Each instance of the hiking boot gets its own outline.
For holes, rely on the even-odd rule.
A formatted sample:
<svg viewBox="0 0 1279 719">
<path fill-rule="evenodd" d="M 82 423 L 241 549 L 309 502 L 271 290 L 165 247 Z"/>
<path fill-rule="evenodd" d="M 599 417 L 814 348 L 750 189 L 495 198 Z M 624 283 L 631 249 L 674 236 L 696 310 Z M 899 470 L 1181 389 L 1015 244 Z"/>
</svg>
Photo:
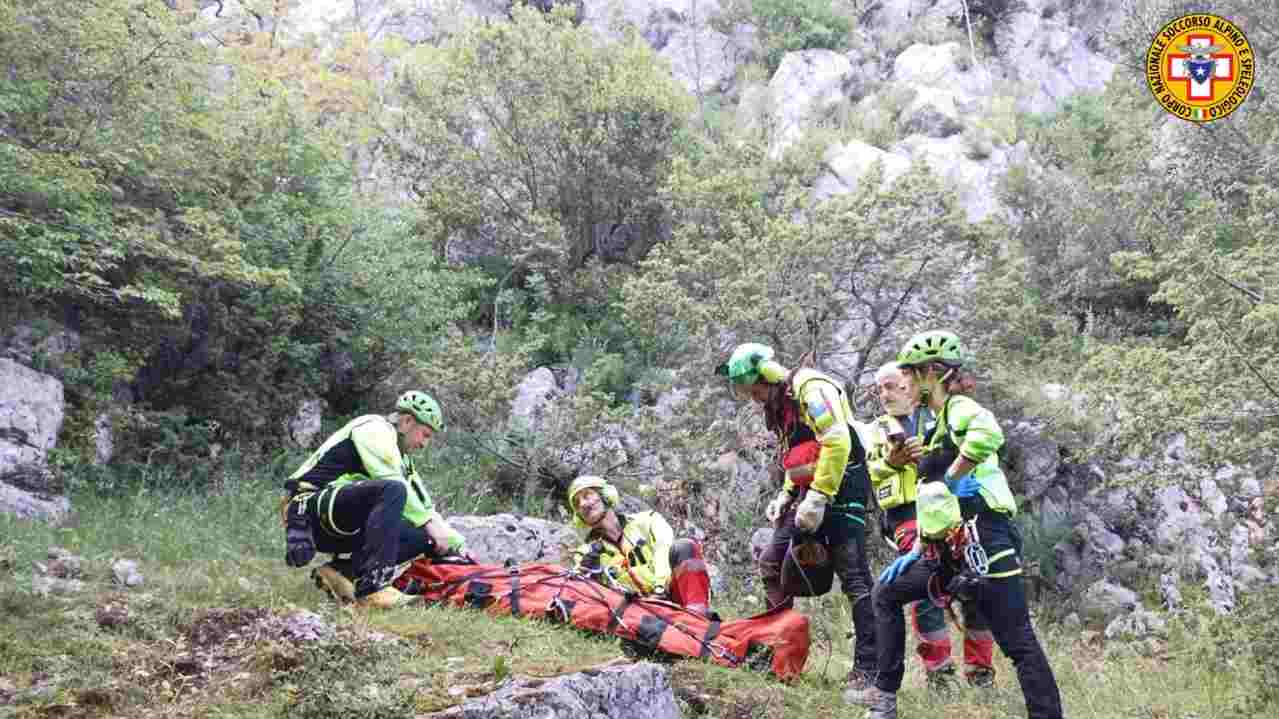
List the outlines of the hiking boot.
<svg viewBox="0 0 1279 719">
<path fill-rule="evenodd" d="M 956 671 L 953 665 L 947 665 L 928 672 L 926 679 L 929 691 L 939 694 L 949 694 L 955 692 L 959 687 Z"/>
<path fill-rule="evenodd" d="M 355 598 L 355 590 L 354 583 L 337 568 L 332 561 L 312 570 L 312 577 L 317 587 L 326 592 L 336 600 L 343 603 L 353 602 Z"/>
<path fill-rule="evenodd" d="M 378 591 L 355 600 L 355 606 L 359 608 L 390 609 L 405 606 L 415 601 L 418 597 L 404 594 L 390 585 Z"/>
<path fill-rule="evenodd" d="M 990 668 L 981 667 L 968 670 L 966 673 L 966 678 L 969 686 L 976 688 L 989 688 L 993 687 L 995 676 L 994 670 Z"/>
<path fill-rule="evenodd" d="M 872 685 L 862 690 L 848 690 L 844 692 L 843 698 L 846 703 L 865 707 L 869 709 L 868 719 L 897 719 L 897 705 L 895 693 L 883 691 Z"/>
<path fill-rule="evenodd" d="M 855 668 L 850 670 L 846 678 L 845 687 L 846 692 L 852 691 L 857 692 L 863 691 L 872 686 L 871 678 L 868 672 Z"/>
</svg>

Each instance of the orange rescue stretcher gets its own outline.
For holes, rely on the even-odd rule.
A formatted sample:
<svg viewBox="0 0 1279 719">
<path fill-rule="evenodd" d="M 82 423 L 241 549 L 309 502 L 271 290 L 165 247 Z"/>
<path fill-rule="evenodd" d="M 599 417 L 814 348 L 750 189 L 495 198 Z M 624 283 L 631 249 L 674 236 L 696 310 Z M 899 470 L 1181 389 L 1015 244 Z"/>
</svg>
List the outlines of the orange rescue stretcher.
<svg viewBox="0 0 1279 719">
<path fill-rule="evenodd" d="M 807 617 L 793 609 L 778 608 L 754 616 L 725 622 L 714 616 L 708 618 L 671 602 L 612 589 L 587 576 L 558 565 L 539 563 L 506 566 L 490 564 L 450 563 L 418 559 L 396 580 L 395 586 L 405 593 L 421 595 L 427 602 L 480 609 L 495 615 L 502 614 L 560 622 L 591 631 L 610 634 L 669 655 L 703 658 L 730 668 L 756 665 L 764 657 L 773 675 L 786 682 L 803 672 L 811 642 Z"/>
</svg>

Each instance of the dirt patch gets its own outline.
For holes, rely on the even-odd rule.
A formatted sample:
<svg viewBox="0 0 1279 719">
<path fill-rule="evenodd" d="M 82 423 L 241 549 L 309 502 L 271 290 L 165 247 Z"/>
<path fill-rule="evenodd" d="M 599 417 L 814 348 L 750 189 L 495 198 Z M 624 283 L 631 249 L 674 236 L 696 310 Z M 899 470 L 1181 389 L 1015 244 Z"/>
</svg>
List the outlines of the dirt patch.
<svg viewBox="0 0 1279 719">
<path fill-rule="evenodd" d="M 182 631 L 187 640 L 197 648 L 208 648 L 218 646 L 230 641 L 237 640 L 247 635 L 255 637 L 261 633 L 257 629 L 272 616 L 268 609 L 260 608 L 216 609 L 206 611 Z"/>
</svg>

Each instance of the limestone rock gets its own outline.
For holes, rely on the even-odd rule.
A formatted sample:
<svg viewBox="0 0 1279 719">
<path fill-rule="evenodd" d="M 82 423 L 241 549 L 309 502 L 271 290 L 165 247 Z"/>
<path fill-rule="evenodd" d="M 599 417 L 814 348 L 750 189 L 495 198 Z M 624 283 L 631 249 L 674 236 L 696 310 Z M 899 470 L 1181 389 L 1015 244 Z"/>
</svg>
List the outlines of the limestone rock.
<svg viewBox="0 0 1279 719">
<path fill-rule="evenodd" d="M 1166 630 L 1167 624 L 1166 620 L 1158 614 L 1144 609 L 1139 609 L 1129 614 L 1117 617 L 1106 626 L 1104 633 L 1106 639 L 1134 638 L 1139 639 L 1161 634 Z"/>
<path fill-rule="evenodd" d="M 141 586 L 145 580 L 143 576 L 140 572 L 136 561 L 123 559 L 118 559 L 111 566 L 113 581 L 117 584 L 128 587 L 134 587 Z"/>
<path fill-rule="evenodd" d="M 562 561 L 566 550 L 570 550 L 579 543 L 578 534 L 569 526 L 544 520 L 507 514 L 488 516 L 456 516 L 448 518 L 448 523 L 465 536 L 467 549 L 478 562 L 485 563 L 502 563 L 509 559 L 519 563 L 535 561 L 557 563 Z"/>
<path fill-rule="evenodd" d="M 950 91 L 926 87 L 918 87 L 913 98 L 902 111 L 898 121 L 902 131 L 908 134 L 919 134 L 931 137 L 944 138 L 961 132 L 963 128 L 955 94 Z"/>
<path fill-rule="evenodd" d="M 1010 467 L 1022 480 L 1022 490 L 1027 497 L 1033 500 L 1044 494 L 1055 483 L 1060 465 L 1060 449 L 1057 442 L 1046 436 L 1041 425 L 1023 420 L 1006 429 L 1006 445 L 1009 449 L 1008 456 Z"/>
<path fill-rule="evenodd" d="M 678 719 L 680 712 L 669 679 L 669 668 L 650 663 L 642 662 L 610 666 L 547 679 L 515 677 L 490 695 L 475 698 L 444 711 L 419 716 L 418 719 L 542 719 L 552 717 L 591 717 L 601 719 Z"/>
<path fill-rule="evenodd" d="M 1039 13 L 1022 12 L 1013 14 L 997 27 L 995 37 L 1000 56 L 1000 63 L 1011 79 L 1030 90 L 1018 98 L 1019 110 L 1041 113 L 1055 110 L 1067 97 L 1082 92 L 1102 92 L 1116 65 L 1089 48 L 1086 34 L 1057 17 L 1045 17 Z"/>
<path fill-rule="evenodd" d="M 326 403 L 322 398 L 311 398 L 302 402 L 294 415 L 288 422 L 288 428 L 289 436 L 298 447 L 310 448 L 321 430 Z"/>
<path fill-rule="evenodd" d="M 891 152 L 908 157 L 912 160 L 926 162 L 936 176 L 957 191 L 959 201 L 970 222 L 977 222 L 1000 211 L 1001 207 L 994 189 L 1008 167 L 1009 155 L 1004 149 L 994 148 L 988 158 L 973 160 L 967 141 L 960 134 L 942 138 L 912 135 L 888 148 Z"/>
<path fill-rule="evenodd" d="M 22 519 L 37 519 L 57 525 L 72 515 L 72 504 L 66 496 L 39 489 L 32 489 L 28 477 L 42 477 L 47 471 L 42 467 L 20 467 L 14 471 L 0 477 L 0 511 Z"/>
<path fill-rule="evenodd" d="M 905 157 L 890 153 L 858 140 L 854 140 L 844 144 L 833 146 L 827 150 L 824 161 L 827 172 L 817 179 L 814 188 L 814 199 L 822 200 L 834 195 L 852 193 L 862 178 L 875 163 L 879 163 L 882 172 L 881 187 L 885 187 L 910 169 L 910 161 Z"/>
<path fill-rule="evenodd" d="M 31 369 L 7 358 L 0 358 L 0 477 L 21 465 L 42 465 L 45 461 L 48 450 L 54 447 L 63 421 L 64 413 L 63 384 L 54 377 Z"/>
<path fill-rule="evenodd" d="M 1117 617 L 1132 613 L 1138 606 L 1138 599 L 1135 593 L 1126 588 L 1104 580 L 1099 580 L 1086 589 L 1081 599 L 1080 611 L 1083 615 L 1101 623 L 1108 624 Z"/>
<path fill-rule="evenodd" d="M 769 84 L 769 91 L 773 100 L 773 143 L 769 153 L 775 157 L 800 138 L 809 127 L 821 120 L 840 103 L 846 100 L 845 85 L 855 73 L 848 57 L 832 50 L 814 49 L 787 53 Z"/>
<path fill-rule="evenodd" d="M 532 429 L 537 426 L 541 415 L 550 401 L 558 392 L 558 387 L 553 373 L 549 368 L 541 367 L 528 374 L 519 384 L 516 397 L 512 404 L 511 413 L 512 421 L 522 422 L 526 428 Z"/>
</svg>

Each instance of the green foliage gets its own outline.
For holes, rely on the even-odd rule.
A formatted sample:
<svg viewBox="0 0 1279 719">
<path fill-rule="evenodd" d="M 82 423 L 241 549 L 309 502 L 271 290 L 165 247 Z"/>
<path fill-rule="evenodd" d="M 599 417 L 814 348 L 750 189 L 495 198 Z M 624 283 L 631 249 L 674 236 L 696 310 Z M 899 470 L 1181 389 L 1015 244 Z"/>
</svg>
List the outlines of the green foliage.
<svg viewBox="0 0 1279 719">
<path fill-rule="evenodd" d="M 690 99 L 657 61 L 649 45 L 631 31 L 619 43 L 600 42 L 589 29 L 573 26 L 571 9 L 557 8 L 548 15 L 523 5 L 511 9 L 511 22 L 476 24 L 437 47 L 421 46 L 407 57 L 400 84 L 406 109 L 389 129 L 388 158 L 412 185 L 423 213 L 422 222 L 441 253 L 452 236 L 488 228 L 498 251 L 524 269 L 542 272 L 555 295 L 566 278 L 599 251 L 595 235 L 603 225 L 632 224 L 641 228 L 647 245 L 657 233 L 662 208 L 650 191 L 666 176 L 674 139 L 691 109 Z"/>
<path fill-rule="evenodd" d="M 277 4 L 271 23 L 231 28 L 224 19 L 203 20 L 185 3 L 173 10 L 160 0 L 67 3 L 0 0 L 0 40 L 9 70 L 0 85 L 0 262 L 11 270 L 0 297 L 54 316 L 76 315 L 90 353 L 66 375 L 68 396 L 76 411 L 90 417 L 114 386 L 132 382 L 148 405 L 269 441 L 303 396 L 323 394 L 345 407 L 433 338 L 441 326 L 470 314 L 467 293 L 484 283 L 478 275 L 445 268 L 421 238 L 413 218 L 358 188 L 349 148 L 368 138 L 377 107 L 370 102 L 376 70 L 367 37 L 356 31 L 325 53 L 309 45 L 278 42 L 277 31 L 288 26 L 289 4 Z M 356 380 L 335 381 L 321 369 L 321 356 L 344 356 Z M 214 42 L 209 33 L 239 40 Z"/>
<path fill-rule="evenodd" d="M 672 327 L 688 333 L 689 341 L 669 360 L 678 365 L 711 368 L 734 342 L 750 338 L 770 343 L 787 362 L 813 350 L 819 357 L 838 353 L 864 368 L 869 352 L 898 318 L 901 307 L 920 286 L 940 283 L 941 257 L 948 263 L 985 242 L 981 229 L 966 224 L 953 198 L 922 165 L 881 189 L 882 170 L 873 170 L 860 180 L 857 192 L 808 207 L 794 187 L 768 193 L 767 172 L 725 146 L 716 162 L 700 167 L 679 163 L 666 192 L 677 212 L 673 240 L 658 247 L 644 264 L 644 274 L 629 279 L 623 289 L 628 323 L 642 333 L 656 334 Z M 833 330 L 840 323 L 854 318 L 866 321 L 873 330 L 850 347 L 834 343 Z"/>
<path fill-rule="evenodd" d="M 848 48 L 848 37 L 853 25 L 851 20 L 834 9 L 832 0 L 750 0 L 751 14 L 761 34 L 764 48 L 764 63 L 770 75 L 780 66 L 783 56 L 788 52 L 812 49 L 844 50 Z"/>
<path fill-rule="evenodd" d="M 398 683 L 400 666 L 410 653 L 401 643 L 373 642 L 354 644 L 335 642 L 313 642 L 306 645 L 300 658 L 301 667 L 289 671 L 281 677 L 297 687 L 297 701 L 286 708 L 284 716 L 302 719 L 395 719 L 413 714 L 413 691 Z"/>
<path fill-rule="evenodd" d="M 975 312 L 987 340 L 1005 349 L 1012 366 L 1042 370 L 1045 360 L 1087 398 L 1097 416 L 1110 418 L 1095 450 L 1130 455 L 1149 451 L 1171 432 L 1185 432 L 1196 455 L 1206 462 L 1228 459 L 1272 464 L 1267 448 L 1279 435 L 1279 378 L 1271 372 L 1270 349 L 1279 339 L 1279 313 L 1273 301 L 1279 280 L 1268 257 L 1277 240 L 1272 219 L 1279 205 L 1273 157 L 1279 152 L 1279 126 L 1269 96 L 1255 96 L 1231 119 L 1196 128 L 1171 118 L 1154 104 L 1139 77 L 1117 76 L 1103 95 L 1075 98 L 1055 114 L 1027 122 L 1038 167 L 1017 169 L 1006 177 L 1003 197 L 1019 216 L 1001 253 L 994 257 Z M 1111 30 L 1117 47 L 1145 47 L 1149 40 L 1149 18 L 1169 8 L 1154 1 L 1135 4 Z M 1274 8 L 1242 3 L 1215 8 L 1246 27 L 1268 28 L 1279 18 Z M 1272 55 L 1259 58 L 1258 72 L 1279 71 Z"/>
</svg>

